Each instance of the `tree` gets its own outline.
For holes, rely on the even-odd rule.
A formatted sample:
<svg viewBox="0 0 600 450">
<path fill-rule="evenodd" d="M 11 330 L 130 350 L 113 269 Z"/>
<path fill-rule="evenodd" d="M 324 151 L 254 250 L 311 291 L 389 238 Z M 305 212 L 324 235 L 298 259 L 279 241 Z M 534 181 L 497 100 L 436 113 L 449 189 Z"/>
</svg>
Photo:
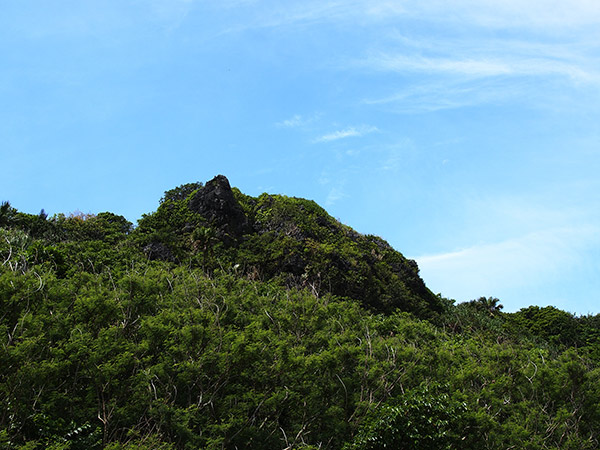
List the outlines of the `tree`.
<svg viewBox="0 0 600 450">
<path fill-rule="evenodd" d="M 494 316 L 500 313 L 503 308 L 503 305 L 499 303 L 500 299 L 493 297 L 487 297 L 487 298 L 483 296 L 471 302 L 481 309 L 487 312 L 490 316 Z"/>
<path fill-rule="evenodd" d="M 14 214 L 14 209 L 13 209 L 8 201 L 3 201 L 1 205 L 0 206 L 0 227 L 5 226 L 9 224 L 10 220 Z"/>
<path fill-rule="evenodd" d="M 429 386 L 423 386 L 401 396 L 397 404 L 386 404 L 376 409 L 362 426 L 352 443 L 346 445 L 343 450 L 382 450 L 386 449 L 409 450 L 436 450 L 462 448 L 466 437 L 461 435 L 466 431 L 464 426 L 466 409 L 466 404 L 454 400 L 444 393 L 435 393 Z M 433 386 L 434 390 L 438 390 L 438 386 Z"/>
<path fill-rule="evenodd" d="M 212 257 L 213 251 L 213 246 L 217 241 L 217 235 L 214 229 L 209 227 L 201 227 L 195 229 L 192 233 L 191 239 L 192 241 L 192 246 L 196 252 L 200 250 L 203 252 L 203 262 L 205 266 L 207 264 L 209 255 Z"/>
</svg>

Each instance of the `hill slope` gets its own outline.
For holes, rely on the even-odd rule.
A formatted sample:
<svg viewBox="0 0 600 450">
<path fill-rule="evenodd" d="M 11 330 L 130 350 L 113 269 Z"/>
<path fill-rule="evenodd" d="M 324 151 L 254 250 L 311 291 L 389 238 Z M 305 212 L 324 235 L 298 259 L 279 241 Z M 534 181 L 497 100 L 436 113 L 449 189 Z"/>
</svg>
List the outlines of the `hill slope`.
<svg viewBox="0 0 600 450">
<path fill-rule="evenodd" d="M 379 237 L 362 235 L 336 221 L 322 208 L 312 201 L 278 195 L 263 194 L 257 198 L 249 197 L 230 187 L 228 180 L 223 176 L 217 176 L 204 186 L 199 183 L 185 185 L 167 192 L 156 212 L 143 218 L 136 231 L 145 250 L 151 258 L 181 261 L 197 253 L 204 267 L 237 266 L 241 272 L 261 280 L 278 278 L 288 286 L 309 287 L 317 294 L 328 292 L 339 296 L 357 299 L 374 311 L 389 312 L 398 309 L 411 312 L 422 318 L 431 318 L 441 312 L 440 300 L 428 290 L 419 275 L 416 262 L 406 259 Z"/>
<path fill-rule="evenodd" d="M 135 229 L 125 218 L 112 214 L 54 216 L 22 214 L 4 202 L 0 211 L 0 448 L 15 449 L 311 449 L 359 450 L 376 449 L 595 449 L 600 447 L 600 317 L 576 317 L 555 308 L 530 307 L 513 314 L 502 313 L 498 299 L 484 298 L 457 305 L 431 294 L 418 276 L 417 267 L 377 237 L 363 236 L 338 223 L 314 202 L 281 196 L 248 197 L 231 188 L 223 176 L 205 184 L 191 183 L 166 192 L 157 211 L 144 217 Z"/>
</svg>

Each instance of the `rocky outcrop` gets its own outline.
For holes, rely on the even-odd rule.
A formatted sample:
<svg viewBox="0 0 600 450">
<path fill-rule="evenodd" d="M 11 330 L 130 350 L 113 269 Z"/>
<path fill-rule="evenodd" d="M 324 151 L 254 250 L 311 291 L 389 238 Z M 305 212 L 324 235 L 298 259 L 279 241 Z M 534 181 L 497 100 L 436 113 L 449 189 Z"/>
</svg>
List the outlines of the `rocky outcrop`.
<svg viewBox="0 0 600 450">
<path fill-rule="evenodd" d="M 194 195 L 189 203 L 189 208 L 206 219 L 211 227 L 215 228 L 220 237 L 227 241 L 232 239 L 237 240 L 244 234 L 251 231 L 248 219 L 239 203 L 235 198 L 228 180 L 224 175 L 219 175 L 211 180 Z"/>
</svg>

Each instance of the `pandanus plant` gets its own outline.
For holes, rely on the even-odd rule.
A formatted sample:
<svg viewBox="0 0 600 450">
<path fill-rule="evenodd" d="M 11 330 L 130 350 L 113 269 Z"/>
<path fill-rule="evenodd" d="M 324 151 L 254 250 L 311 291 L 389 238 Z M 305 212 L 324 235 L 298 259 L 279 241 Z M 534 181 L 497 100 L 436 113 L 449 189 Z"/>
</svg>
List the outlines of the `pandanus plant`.
<svg viewBox="0 0 600 450">
<path fill-rule="evenodd" d="M 202 251 L 203 255 L 205 265 L 210 254 L 212 257 L 213 250 L 213 246 L 217 239 L 216 233 L 214 229 L 209 227 L 200 227 L 195 229 L 192 233 L 191 238 L 192 242 L 192 246 L 195 252 Z"/>
</svg>

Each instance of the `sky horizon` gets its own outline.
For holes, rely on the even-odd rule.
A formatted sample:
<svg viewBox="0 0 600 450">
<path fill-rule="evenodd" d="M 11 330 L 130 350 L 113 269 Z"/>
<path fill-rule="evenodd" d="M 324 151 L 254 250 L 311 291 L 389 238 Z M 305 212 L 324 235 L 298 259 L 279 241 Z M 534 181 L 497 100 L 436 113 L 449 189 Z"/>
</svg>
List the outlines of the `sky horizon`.
<svg viewBox="0 0 600 450">
<path fill-rule="evenodd" d="M 27 213 L 114 212 L 135 223 L 144 213 L 154 212 L 164 191 L 188 182 L 205 182 L 220 173 L 248 196 L 266 192 L 313 199 L 339 220 L 362 233 L 379 235 L 405 256 L 416 260 L 430 290 L 461 302 L 484 296 L 498 297 L 508 312 L 532 305 L 551 305 L 576 314 L 600 313 L 600 48 L 600 3 L 589 0 L 475 1 L 312 0 L 281 2 L 255 0 L 64 1 L 53 5 L 36 0 L 25 3 L 6 3 L 0 7 L 0 54 L 4 63 L 0 75 L 0 160 L 4 168 L 0 183 L 0 199 Z"/>
</svg>

